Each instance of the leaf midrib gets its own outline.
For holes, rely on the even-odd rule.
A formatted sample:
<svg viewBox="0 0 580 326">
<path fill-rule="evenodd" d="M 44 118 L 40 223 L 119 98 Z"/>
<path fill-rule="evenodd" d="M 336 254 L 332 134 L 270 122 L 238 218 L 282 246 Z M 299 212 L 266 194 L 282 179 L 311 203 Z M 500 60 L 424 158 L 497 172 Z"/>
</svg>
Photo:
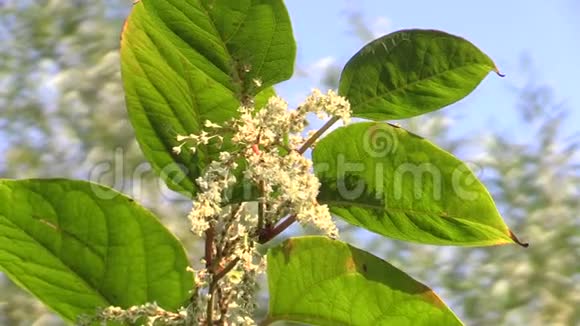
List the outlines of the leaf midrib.
<svg viewBox="0 0 580 326">
<path fill-rule="evenodd" d="M 92 285 L 85 279 L 72 267 L 67 264 L 58 256 L 51 250 L 39 241 L 24 229 L 19 226 L 13 222 L 8 217 L 4 216 L 5 218 L 14 228 L 19 230 L 27 236 L 33 243 L 42 248 L 48 253 L 57 261 L 63 266 L 76 278 L 81 281 L 82 284 L 86 286 L 86 288 L 91 290 L 101 299 L 105 302 L 110 305 L 111 301 L 97 288 Z M 33 293 L 32 289 L 26 286 Z"/>
<path fill-rule="evenodd" d="M 471 66 L 480 66 L 488 68 L 489 66 L 483 63 L 476 63 L 470 62 L 469 64 L 461 65 L 432 75 L 427 78 L 417 80 L 410 83 L 407 83 L 403 86 L 388 90 L 388 91 L 369 98 L 364 101 L 355 104 L 352 106 L 359 107 L 364 107 L 369 103 L 378 100 L 383 99 L 384 97 L 393 93 L 404 91 L 414 86 L 419 83 L 429 81 L 438 77 L 444 74 L 458 70 L 464 69 Z M 379 111 L 371 111 L 369 112 L 363 112 L 366 113 L 382 113 Z M 348 90 L 346 95 L 348 98 Z M 491 67 L 490 71 L 493 69 Z M 350 92 L 350 85 L 349 90 Z"/>
<path fill-rule="evenodd" d="M 487 228 L 491 228 L 503 234 L 502 230 L 499 230 L 494 227 L 486 225 L 470 219 L 472 217 L 465 217 L 461 218 L 453 215 L 449 215 L 449 213 L 444 211 L 442 213 L 446 215 L 438 215 L 437 213 L 433 212 L 405 209 L 407 208 L 391 207 L 386 208 L 382 206 L 365 203 L 353 202 L 346 201 L 328 200 L 323 200 L 320 202 L 331 206 L 335 206 L 342 207 L 348 209 L 351 207 L 359 207 L 373 209 L 377 209 L 382 211 L 388 214 L 390 210 L 391 211 L 395 211 L 395 213 L 413 214 L 423 214 L 438 217 L 438 218 L 456 220 L 465 224 L 475 224 L 483 226 Z"/>
</svg>

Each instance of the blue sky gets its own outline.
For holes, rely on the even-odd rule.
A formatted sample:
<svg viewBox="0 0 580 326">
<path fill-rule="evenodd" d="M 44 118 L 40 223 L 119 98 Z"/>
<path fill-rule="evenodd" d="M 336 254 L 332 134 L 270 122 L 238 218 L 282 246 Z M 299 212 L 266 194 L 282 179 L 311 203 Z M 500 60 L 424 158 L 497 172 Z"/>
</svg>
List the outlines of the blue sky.
<svg viewBox="0 0 580 326">
<path fill-rule="evenodd" d="M 311 1 L 289 0 L 287 4 L 293 23 L 294 31 L 298 44 L 298 66 L 312 73 L 310 78 L 296 78 L 279 86 L 277 90 L 293 104 L 297 104 L 302 96 L 317 83 L 320 67 L 332 60 L 342 66 L 363 44 L 352 32 L 348 22 L 348 11 L 355 10 L 362 14 L 370 27 L 380 35 L 404 28 L 429 28 L 438 29 L 467 38 L 494 59 L 499 68 L 507 77 L 502 79 L 493 74 L 489 75 L 472 95 L 445 110 L 459 118 L 457 133 L 495 131 L 525 139 L 525 131 L 515 125 L 516 115 L 515 107 L 516 99 L 511 86 L 521 86 L 533 78 L 534 82 L 554 87 L 556 99 L 573 111 L 565 126 L 565 134 L 570 135 L 580 132 L 580 89 L 577 81 L 580 74 L 580 65 L 575 63 L 580 52 L 580 23 L 575 22 L 574 13 L 580 12 L 580 5 L 571 0 L 549 1 L 508 1 L 462 2 L 447 0 L 436 1 L 339 1 L 323 0 Z M 533 65 L 533 75 L 521 68 L 523 55 L 529 56 Z"/>
</svg>

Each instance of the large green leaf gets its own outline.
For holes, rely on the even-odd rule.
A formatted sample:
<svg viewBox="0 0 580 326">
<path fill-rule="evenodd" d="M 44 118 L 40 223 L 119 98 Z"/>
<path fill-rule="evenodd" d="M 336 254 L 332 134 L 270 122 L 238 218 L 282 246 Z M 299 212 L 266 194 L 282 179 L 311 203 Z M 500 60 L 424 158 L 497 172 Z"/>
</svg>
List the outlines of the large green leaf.
<svg viewBox="0 0 580 326">
<path fill-rule="evenodd" d="M 319 142 L 312 153 L 317 175 L 321 183 L 319 201 L 329 205 L 332 212 L 349 222 L 385 236 L 408 241 L 442 245 L 480 246 L 512 243 L 517 240 L 504 223 L 488 191 L 464 163 L 449 153 L 437 147 L 428 141 L 403 129 L 384 123 L 367 122 L 354 124 L 337 129 Z"/>
<path fill-rule="evenodd" d="M 471 93 L 490 71 L 498 72 L 492 60 L 475 46 L 466 40 L 440 31 L 415 29 L 398 31 L 375 40 L 365 46 L 346 64 L 340 79 L 339 93 L 349 99 L 354 116 L 376 120 L 401 119 L 419 115 L 442 108 L 459 100 Z"/>
<path fill-rule="evenodd" d="M 286 240 L 281 246 L 270 250 L 268 254 L 268 280 L 270 292 L 270 310 L 265 324 L 280 320 L 286 320 L 319 325 L 365 325 L 461 325 L 460 321 L 432 290 L 388 263 L 366 252 L 339 241 L 321 237 L 306 237 Z"/>
<path fill-rule="evenodd" d="M 180 134 L 199 133 L 206 119 L 219 123 L 236 116 L 239 105 L 263 91 L 272 95 L 271 85 L 291 77 L 295 56 L 295 44 L 287 11 L 282 0 L 244 0 L 240 1 L 218 0 L 142 0 L 135 4 L 123 30 L 121 46 L 122 72 L 129 116 L 144 154 L 154 167 L 173 189 L 194 195 L 196 189 L 195 180 L 218 149 L 210 147 L 199 148 L 195 155 L 184 149 L 181 155 L 172 154 L 172 148 L 177 145 L 176 136 Z"/>
<path fill-rule="evenodd" d="M 73 320 L 80 314 L 94 314 L 97 308 L 112 305 L 124 307 L 156 301 L 163 308 L 175 310 L 185 303 L 193 286 L 193 275 L 185 270 L 188 264 L 184 250 L 179 241 L 158 221 L 154 215 L 128 198 L 110 189 L 88 182 L 55 179 L 51 180 L 0 180 L 0 268 L 11 279 L 34 295 L 65 318 Z"/>
</svg>

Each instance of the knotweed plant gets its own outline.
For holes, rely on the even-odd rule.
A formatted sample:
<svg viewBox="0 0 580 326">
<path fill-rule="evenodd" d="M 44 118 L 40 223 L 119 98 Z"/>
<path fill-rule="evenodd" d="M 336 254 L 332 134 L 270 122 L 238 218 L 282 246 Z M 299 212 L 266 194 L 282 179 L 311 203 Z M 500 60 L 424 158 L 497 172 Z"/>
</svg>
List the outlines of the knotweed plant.
<svg viewBox="0 0 580 326">
<path fill-rule="evenodd" d="M 218 160 L 212 162 L 205 173 L 196 180 L 200 190 L 194 199 L 192 210 L 188 217 L 191 222 L 193 233 L 206 239 L 205 269 L 197 271 L 196 286 L 198 291 L 206 286 L 202 295 L 196 293 L 195 307 L 208 306 L 207 310 L 198 312 L 193 318 L 202 324 L 214 317 L 228 324 L 254 324 L 252 317 L 255 305 L 256 274 L 265 272 L 265 260 L 256 249 L 256 242 L 265 242 L 281 231 L 272 229 L 285 216 L 289 222 L 296 220 L 303 224 L 311 224 L 329 237 L 336 238 L 338 231 L 333 222 L 327 205 L 319 204 L 317 198 L 320 184 L 313 172 L 311 161 L 303 156 L 304 144 L 316 140 L 314 134 L 307 139 L 302 136 L 307 123 L 307 113 L 313 112 L 323 116 L 327 114 L 340 117 L 346 122 L 350 117 L 350 106 L 346 100 L 330 90 L 326 96 L 315 90 L 297 110 L 289 111 L 287 103 L 277 96 L 271 97 L 260 111 L 254 106 L 243 106 L 239 108 L 240 117 L 221 126 L 206 120 L 205 126 L 212 130 L 198 135 L 178 136 L 178 140 L 184 142 L 174 149 L 177 153 L 186 143 L 193 152 L 201 144 L 207 144 L 214 136 L 221 145 L 223 140 L 219 133 L 228 128 L 233 134 L 232 140 L 236 145 L 234 150 L 220 152 Z M 247 210 L 247 203 L 233 204 L 223 209 L 226 191 L 237 183 L 236 173 L 259 187 L 258 210 Z M 239 173 L 239 161 L 244 162 L 244 169 Z"/>
<path fill-rule="evenodd" d="M 220 125 L 207 120 L 200 134 L 178 135 L 175 140 L 180 143 L 171 150 L 178 156 L 185 147 L 194 154 L 199 147 L 215 142 L 218 148 L 224 149 L 224 132 L 232 134 L 231 139 L 236 145 L 226 151 L 219 152 L 218 159 L 211 162 L 204 173 L 196 180 L 199 190 L 193 200 L 193 206 L 188 216 L 193 234 L 205 239 L 205 255 L 202 261 L 205 267 L 200 270 L 189 269 L 195 276 L 195 286 L 189 308 L 176 313 L 165 311 L 155 304 L 135 306 L 125 310 L 119 307 L 108 307 L 98 314 L 97 319 L 103 321 L 120 321 L 132 323 L 146 317 L 149 324 L 183 324 L 187 321 L 199 324 L 208 324 L 210 320 L 218 320 L 221 325 L 255 325 L 254 316 L 256 304 L 257 275 L 265 272 L 266 260 L 257 249 L 256 245 L 270 240 L 295 221 L 312 226 L 328 237 L 334 239 L 338 238 L 338 230 L 332 219 L 328 206 L 317 202 L 320 184 L 314 173 L 311 160 L 304 156 L 305 151 L 313 145 L 322 132 L 339 119 L 346 124 L 350 121 L 350 103 L 330 89 L 325 95 L 316 88 L 296 110 L 289 110 L 287 102 L 277 96 L 270 97 L 265 106 L 259 109 L 252 103 L 238 108 L 239 116 Z M 238 177 L 243 177 L 246 183 L 259 186 L 257 202 L 228 203 L 227 193 L 238 182 Z M 309 113 L 314 113 L 321 119 L 332 118 L 327 125 L 317 132 L 307 131 Z M 243 170 L 238 162 L 243 162 Z"/>
<path fill-rule="evenodd" d="M 391 239 L 432 245 L 487 246 L 516 243 L 525 246 L 507 227 L 487 190 L 463 162 L 425 139 L 385 120 L 401 120 L 437 110 L 464 98 L 492 71 L 501 76 L 493 61 L 469 41 L 440 31 L 412 29 L 388 34 L 364 46 L 344 67 L 337 92 L 313 90 L 297 108 L 290 110 L 286 101 L 275 94 L 274 85 L 292 77 L 296 50 L 291 24 L 283 1 L 138 0 L 123 29 L 121 40 L 121 64 L 128 113 L 143 153 L 166 184 L 193 204 L 191 210 L 182 217 L 190 222 L 191 236 L 202 240 L 203 250 L 189 259 L 183 244 L 150 212 L 130 198 L 95 183 L 62 179 L 0 180 L 0 269 L 64 318 L 82 324 L 108 323 L 162 325 L 266 325 L 283 320 L 316 325 L 461 325 L 460 320 L 431 289 L 380 258 L 341 241 L 333 217 Z M 319 231 L 317 236 L 291 237 L 281 243 L 275 239 L 295 222 Z M 258 315 L 256 294 L 263 272 L 267 279 L 269 308 L 266 316 Z M 327 121 L 320 129 L 309 129 L 308 120 L 315 115 Z M 344 126 L 329 132 L 330 127 L 342 120 Z M 350 123 L 350 116 L 371 121 Z"/>
</svg>

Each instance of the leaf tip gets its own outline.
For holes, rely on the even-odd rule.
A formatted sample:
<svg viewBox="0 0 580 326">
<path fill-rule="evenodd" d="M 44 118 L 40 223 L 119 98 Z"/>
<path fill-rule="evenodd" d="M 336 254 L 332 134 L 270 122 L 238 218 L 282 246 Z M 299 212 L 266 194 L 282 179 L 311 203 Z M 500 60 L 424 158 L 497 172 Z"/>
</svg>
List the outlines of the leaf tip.
<svg viewBox="0 0 580 326">
<path fill-rule="evenodd" d="M 494 67 L 494 71 L 499 77 L 504 78 L 506 75 L 501 72 L 497 67 Z"/>
<path fill-rule="evenodd" d="M 529 243 L 523 242 L 510 230 L 509 233 L 510 238 L 517 244 L 525 248 L 529 247 Z"/>
</svg>

